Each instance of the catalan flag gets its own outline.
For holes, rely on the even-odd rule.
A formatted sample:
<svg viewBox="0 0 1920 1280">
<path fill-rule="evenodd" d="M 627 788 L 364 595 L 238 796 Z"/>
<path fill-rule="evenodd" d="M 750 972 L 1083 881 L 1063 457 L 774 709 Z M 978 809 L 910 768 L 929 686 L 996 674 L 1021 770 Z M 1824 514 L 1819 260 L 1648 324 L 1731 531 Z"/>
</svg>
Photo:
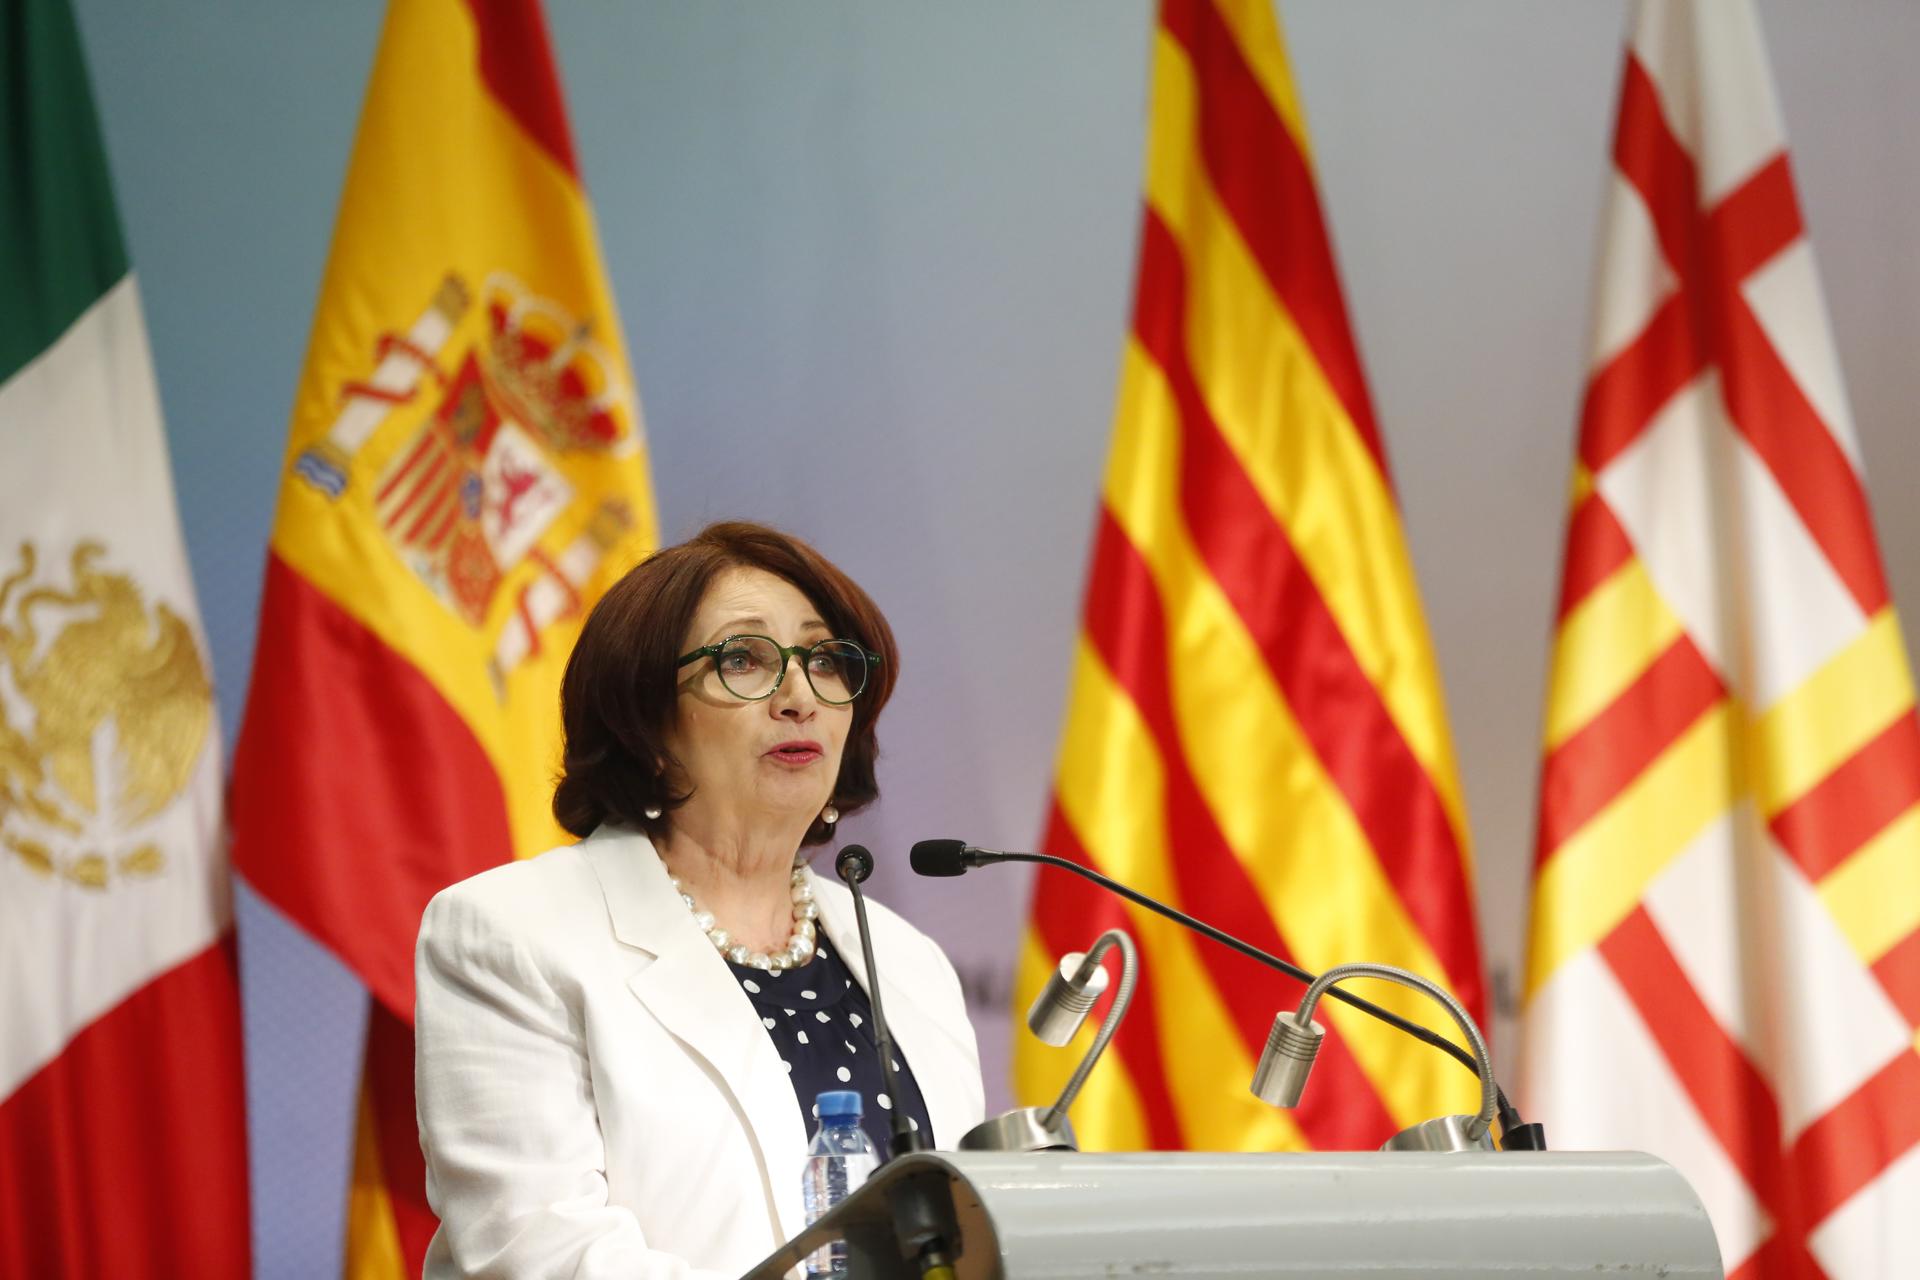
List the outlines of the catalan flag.
<svg viewBox="0 0 1920 1280">
<path fill-rule="evenodd" d="M 1410 967 L 1438 980 L 1485 1013 L 1464 818 L 1435 667 L 1380 438 L 1342 296 L 1300 106 L 1270 0 L 1162 0 L 1153 36 L 1151 115 L 1136 292 L 1045 844 L 1313 970 L 1364 959 Z M 1090 1078 L 1073 1113 L 1083 1146 L 1103 1148 L 1367 1148 L 1432 1115 L 1473 1110 L 1476 1086 L 1459 1065 L 1344 1006 L 1322 1005 L 1331 1030 L 1303 1107 L 1282 1113 L 1251 1096 L 1248 1082 L 1275 1012 L 1300 998 L 1298 985 L 1146 914 L 1123 909 L 1075 880 L 1041 876 L 1016 984 L 1022 1010 L 1058 957 L 1118 923 L 1141 943 L 1145 979 L 1108 1062 Z M 1049 1099 L 1071 1068 L 1070 1056 L 1017 1035 L 1015 1089 L 1025 1103 Z M 1410 992 L 1383 984 L 1367 994 L 1427 1022 L 1438 1012 Z"/>
<path fill-rule="evenodd" d="M 126 251 L 82 49 L 68 0 L 0 0 L 0 1280 L 242 1280 L 250 1274 L 248 1174 L 240 1006 L 221 794 L 223 762 L 213 683 L 180 524 L 137 275 Z"/>
<path fill-rule="evenodd" d="M 413 947 L 424 905 L 437 889 L 489 866 L 563 842 L 548 809 L 559 753 L 558 682 L 585 608 L 656 541 L 640 417 L 536 0 L 392 0 L 381 37 L 295 406 L 268 560 L 254 675 L 233 770 L 231 797 L 235 864 L 258 891 L 352 966 L 372 993 L 350 1206 L 347 1275 L 417 1275 L 432 1232 L 412 1092 Z"/>
<path fill-rule="evenodd" d="M 1561 1147 L 1643 1148 L 1676 1164 L 1702 1196 L 1733 1278 L 1920 1276 L 1920 730 L 1907 658 L 1874 538 L 1860 458 L 1792 177 L 1757 17 L 1748 0 L 1642 4 L 1633 21 L 1620 100 L 1548 702 L 1525 1027 L 1526 1108 Z"/>
</svg>

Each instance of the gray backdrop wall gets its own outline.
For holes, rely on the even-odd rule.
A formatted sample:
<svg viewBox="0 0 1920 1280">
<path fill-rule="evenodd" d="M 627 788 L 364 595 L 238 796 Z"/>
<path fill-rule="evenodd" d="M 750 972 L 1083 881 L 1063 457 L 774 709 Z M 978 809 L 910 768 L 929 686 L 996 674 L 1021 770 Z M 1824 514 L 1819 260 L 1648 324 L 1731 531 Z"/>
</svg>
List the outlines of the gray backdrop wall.
<svg viewBox="0 0 1920 1280">
<path fill-rule="evenodd" d="M 1027 884 L 1011 872 L 923 889 L 901 864 L 912 839 L 946 833 L 1022 847 L 1038 838 L 1131 287 L 1151 5 L 1145 0 L 968 3 L 652 4 L 549 0 L 550 16 L 581 155 L 649 424 L 660 511 L 669 538 L 728 514 L 765 518 L 813 538 L 875 593 L 898 628 L 908 662 L 885 728 L 884 799 L 853 831 L 888 857 L 875 887 L 948 944 L 986 1005 L 1002 1000 Z M 1623 3 L 1286 1 L 1282 6 L 1355 323 L 1384 427 L 1452 711 L 1479 858 L 1482 924 L 1496 978 L 1513 970 L 1523 928 L 1539 714 L 1600 200 L 1622 53 Z M 382 11 L 375 1 L 77 0 L 131 251 L 143 283 L 188 541 L 231 742 L 249 674 L 258 592 L 288 410 Z M 1906 0 L 1761 5 L 1897 598 L 1919 609 L 1920 178 L 1919 6 Z M 261 1276 L 335 1272 L 363 997 L 332 959 L 242 891 L 240 902 Z M 980 1019 L 991 1092 L 1004 1097 L 1005 1019 Z M 739 465 L 742 435 L 757 442 L 758 464 Z"/>
</svg>

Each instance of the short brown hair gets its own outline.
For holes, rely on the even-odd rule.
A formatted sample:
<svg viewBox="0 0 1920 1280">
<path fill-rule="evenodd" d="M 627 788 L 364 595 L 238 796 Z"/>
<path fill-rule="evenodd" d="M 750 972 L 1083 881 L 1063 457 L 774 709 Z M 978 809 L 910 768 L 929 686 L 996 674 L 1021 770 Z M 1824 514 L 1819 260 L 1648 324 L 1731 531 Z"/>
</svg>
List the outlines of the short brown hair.
<svg viewBox="0 0 1920 1280">
<path fill-rule="evenodd" d="M 877 798 L 875 722 L 898 678 L 898 654 L 892 631 L 876 605 L 847 575 L 803 541 L 756 522 L 713 523 L 686 542 L 660 550 L 626 573 L 592 608 L 568 662 L 561 689 L 564 742 L 563 766 L 553 799 L 553 814 L 562 828 L 582 838 L 604 823 L 616 823 L 662 837 L 670 811 L 689 797 L 675 792 L 668 779 L 677 765 L 664 743 L 677 713 L 679 648 L 712 581 L 726 568 L 758 568 L 790 582 L 815 606 L 835 637 L 856 640 L 881 656 L 863 692 L 852 704 L 852 719 L 832 800 L 843 815 L 859 811 Z M 832 827 L 815 819 L 802 842 L 815 845 L 831 837 Z M 650 806 L 662 811 L 658 820 L 644 816 Z"/>
</svg>

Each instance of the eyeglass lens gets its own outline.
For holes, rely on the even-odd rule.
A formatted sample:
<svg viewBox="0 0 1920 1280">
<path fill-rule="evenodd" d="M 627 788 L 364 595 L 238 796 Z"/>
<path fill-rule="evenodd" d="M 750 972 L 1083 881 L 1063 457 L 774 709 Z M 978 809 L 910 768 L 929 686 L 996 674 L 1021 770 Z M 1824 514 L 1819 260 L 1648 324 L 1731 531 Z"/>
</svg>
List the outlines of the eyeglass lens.
<svg viewBox="0 0 1920 1280">
<path fill-rule="evenodd" d="M 769 695 L 779 682 L 787 660 L 776 644 L 766 637 L 743 636 L 726 641 L 716 659 L 716 668 L 725 687 L 735 696 L 752 701 Z M 851 640 L 827 640 L 801 652 L 803 671 L 817 698 L 827 703 L 843 703 L 853 700 L 865 686 L 868 664 L 864 648 Z"/>
</svg>

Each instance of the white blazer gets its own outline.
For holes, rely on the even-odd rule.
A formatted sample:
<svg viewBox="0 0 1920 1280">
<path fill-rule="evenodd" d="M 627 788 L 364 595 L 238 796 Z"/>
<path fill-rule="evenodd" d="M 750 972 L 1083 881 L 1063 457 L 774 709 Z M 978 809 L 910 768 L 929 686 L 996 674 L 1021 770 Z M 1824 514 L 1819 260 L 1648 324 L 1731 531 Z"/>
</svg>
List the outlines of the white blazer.
<svg viewBox="0 0 1920 1280">
<path fill-rule="evenodd" d="M 426 1257 L 426 1277 L 618 1277 L 623 1280 L 739 1275 L 804 1227 L 800 1183 L 809 1137 L 786 1070 L 745 993 L 680 900 L 649 840 L 634 832 L 603 827 L 585 841 L 482 873 L 437 894 L 426 910 L 417 947 L 416 1090 L 429 1200 L 443 1221 Z M 977 1046 L 954 969 L 935 943 L 884 906 L 868 903 L 888 1023 L 924 1096 L 936 1143 L 950 1146 L 984 1114 Z M 865 987 L 851 896 L 842 884 L 815 876 L 820 926 Z"/>
</svg>

